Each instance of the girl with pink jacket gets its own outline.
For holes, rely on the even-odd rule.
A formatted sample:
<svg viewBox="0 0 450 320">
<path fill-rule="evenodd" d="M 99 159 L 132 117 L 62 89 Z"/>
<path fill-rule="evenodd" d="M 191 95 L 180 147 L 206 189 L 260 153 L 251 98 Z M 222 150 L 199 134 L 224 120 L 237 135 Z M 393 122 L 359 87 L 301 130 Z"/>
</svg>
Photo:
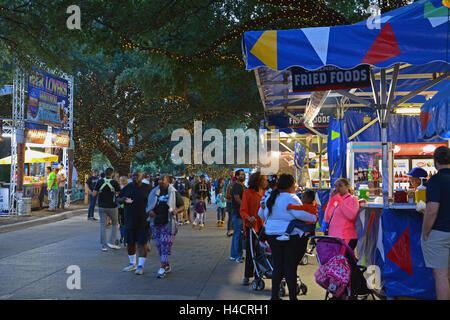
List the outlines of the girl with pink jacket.
<svg viewBox="0 0 450 320">
<path fill-rule="evenodd" d="M 358 198 L 354 197 L 350 192 L 351 188 L 348 180 L 342 178 L 335 181 L 335 187 L 331 194 L 325 213 L 325 220 L 329 225 L 328 234 L 329 236 L 343 239 L 352 249 L 356 248 L 357 241 L 356 224 L 356 220 L 358 216 L 359 206 Z"/>
</svg>

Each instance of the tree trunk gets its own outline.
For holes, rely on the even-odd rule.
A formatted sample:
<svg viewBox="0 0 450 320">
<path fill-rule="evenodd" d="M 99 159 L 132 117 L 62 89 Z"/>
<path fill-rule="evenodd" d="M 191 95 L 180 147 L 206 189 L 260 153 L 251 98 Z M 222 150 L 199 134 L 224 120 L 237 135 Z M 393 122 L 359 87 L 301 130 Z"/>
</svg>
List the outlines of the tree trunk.
<svg viewBox="0 0 450 320">
<path fill-rule="evenodd" d="M 111 163 L 114 168 L 116 173 L 119 173 L 120 176 L 126 176 L 130 173 L 131 167 L 131 161 L 127 161 L 127 160 L 122 159 L 118 162 L 114 162 L 116 163 L 111 162 Z"/>
<path fill-rule="evenodd" d="M 74 166 L 77 170 L 77 177 L 81 184 L 84 184 L 86 175 L 89 176 L 91 175 L 92 163 L 93 150 L 89 150 L 78 148 L 77 147 L 74 151 Z"/>
</svg>

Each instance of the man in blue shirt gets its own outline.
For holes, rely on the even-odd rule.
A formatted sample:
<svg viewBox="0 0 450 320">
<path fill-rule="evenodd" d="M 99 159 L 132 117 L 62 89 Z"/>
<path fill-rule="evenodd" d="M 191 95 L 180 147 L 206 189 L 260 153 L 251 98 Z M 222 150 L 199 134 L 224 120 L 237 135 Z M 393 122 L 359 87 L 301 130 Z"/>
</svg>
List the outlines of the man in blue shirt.
<svg viewBox="0 0 450 320">
<path fill-rule="evenodd" d="M 422 249 L 426 266 L 432 268 L 435 281 L 437 300 L 449 300 L 449 279 L 450 257 L 450 149 L 446 147 L 440 147 L 435 150 L 434 157 L 435 166 L 438 171 L 428 182 L 426 198 L 427 202 L 422 229 Z"/>
</svg>

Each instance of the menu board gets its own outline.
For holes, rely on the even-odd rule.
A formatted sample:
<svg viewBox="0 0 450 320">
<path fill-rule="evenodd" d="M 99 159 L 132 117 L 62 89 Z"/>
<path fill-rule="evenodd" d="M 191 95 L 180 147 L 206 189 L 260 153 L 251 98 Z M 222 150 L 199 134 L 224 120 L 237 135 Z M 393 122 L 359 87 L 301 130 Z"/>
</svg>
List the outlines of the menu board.
<svg viewBox="0 0 450 320">
<path fill-rule="evenodd" d="M 419 167 L 423 169 L 426 170 L 429 176 L 433 175 L 437 173 L 437 169 L 434 166 L 434 160 L 430 158 L 431 159 L 412 159 L 412 168 Z"/>
<path fill-rule="evenodd" d="M 38 124 L 30 123 L 26 122 L 25 125 L 25 139 L 27 143 L 42 144 L 44 144 L 45 140 L 47 136 L 47 126 Z"/>
<path fill-rule="evenodd" d="M 52 128 L 52 146 L 57 147 L 64 147 L 68 148 L 70 145 L 70 135 L 68 130 L 64 130 L 56 128 Z"/>
<path fill-rule="evenodd" d="M 27 120 L 38 122 L 55 126 L 68 126 L 69 122 L 68 81 L 43 72 L 35 72 L 28 77 L 28 99 Z"/>
</svg>

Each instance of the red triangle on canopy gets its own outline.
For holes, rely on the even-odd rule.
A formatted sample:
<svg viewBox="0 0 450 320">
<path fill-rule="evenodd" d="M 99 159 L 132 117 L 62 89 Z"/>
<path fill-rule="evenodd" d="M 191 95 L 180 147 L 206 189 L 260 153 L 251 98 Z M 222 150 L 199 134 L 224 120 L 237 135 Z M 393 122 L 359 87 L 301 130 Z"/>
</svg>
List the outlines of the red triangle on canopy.
<svg viewBox="0 0 450 320">
<path fill-rule="evenodd" d="M 420 123 L 422 131 L 422 133 L 423 135 L 425 131 L 428 125 L 428 124 L 432 117 L 432 113 L 422 112 L 420 114 L 419 120 L 420 118 Z"/>
<path fill-rule="evenodd" d="M 399 237 L 397 241 L 392 247 L 388 253 L 387 257 L 400 268 L 412 276 L 412 270 L 411 253 L 409 233 L 409 227 L 407 227 L 403 234 Z"/>
<path fill-rule="evenodd" d="M 400 49 L 392 28 L 389 23 L 386 23 L 382 29 L 361 63 L 364 64 L 370 64 L 374 65 L 389 59 L 397 56 L 401 54 Z"/>
</svg>

